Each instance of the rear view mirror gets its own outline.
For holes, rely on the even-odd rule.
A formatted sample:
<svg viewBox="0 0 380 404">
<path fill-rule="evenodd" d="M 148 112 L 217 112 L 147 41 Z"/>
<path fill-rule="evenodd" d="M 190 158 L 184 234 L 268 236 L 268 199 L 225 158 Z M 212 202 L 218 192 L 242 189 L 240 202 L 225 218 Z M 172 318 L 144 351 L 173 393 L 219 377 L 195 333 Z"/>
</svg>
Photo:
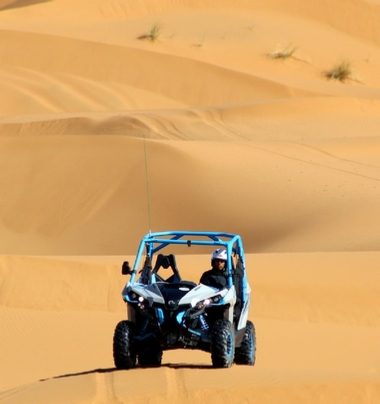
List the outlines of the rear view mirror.
<svg viewBox="0 0 380 404">
<path fill-rule="evenodd" d="M 124 261 L 126 262 L 123 262 L 122 267 L 122 275 L 130 275 L 132 272 L 131 268 L 128 261 Z"/>
</svg>

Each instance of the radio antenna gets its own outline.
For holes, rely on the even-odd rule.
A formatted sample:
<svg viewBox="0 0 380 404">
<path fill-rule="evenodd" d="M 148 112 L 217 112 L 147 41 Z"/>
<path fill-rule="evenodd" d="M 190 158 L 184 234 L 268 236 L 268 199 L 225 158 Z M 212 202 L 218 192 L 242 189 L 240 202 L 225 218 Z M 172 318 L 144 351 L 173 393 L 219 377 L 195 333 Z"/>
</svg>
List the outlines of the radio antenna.
<svg viewBox="0 0 380 404">
<path fill-rule="evenodd" d="M 147 201 L 148 219 L 148 226 L 149 234 L 151 231 L 151 220 L 150 201 L 150 194 L 149 185 L 148 166 L 147 157 L 146 138 L 144 133 L 143 135 L 144 155 L 145 168 L 146 188 Z"/>
</svg>

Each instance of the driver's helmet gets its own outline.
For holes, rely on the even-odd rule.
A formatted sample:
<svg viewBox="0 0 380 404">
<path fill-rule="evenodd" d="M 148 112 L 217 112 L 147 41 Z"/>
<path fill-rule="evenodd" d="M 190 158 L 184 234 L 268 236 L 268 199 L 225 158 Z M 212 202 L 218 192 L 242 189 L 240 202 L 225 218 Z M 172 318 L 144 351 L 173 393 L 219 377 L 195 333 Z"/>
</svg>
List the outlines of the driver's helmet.
<svg viewBox="0 0 380 404">
<path fill-rule="evenodd" d="M 225 249 L 221 248 L 214 251 L 211 256 L 211 263 L 213 266 L 213 261 L 217 259 L 220 260 L 226 261 L 227 263 L 227 252 Z"/>
</svg>

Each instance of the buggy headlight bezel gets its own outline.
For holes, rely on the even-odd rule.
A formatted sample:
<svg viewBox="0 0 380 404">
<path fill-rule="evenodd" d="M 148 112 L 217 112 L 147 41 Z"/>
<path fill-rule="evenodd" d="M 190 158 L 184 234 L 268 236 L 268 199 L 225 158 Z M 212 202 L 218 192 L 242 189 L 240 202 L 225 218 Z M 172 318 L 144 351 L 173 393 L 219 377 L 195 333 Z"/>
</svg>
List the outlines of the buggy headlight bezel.
<svg viewBox="0 0 380 404">
<path fill-rule="evenodd" d="M 149 304 L 148 300 L 134 291 L 132 291 L 134 290 L 130 291 L 124 296 L 124 300 L 129 303 L 133 303 L 139 305 L 137 306 L 143 309 L 146 305 L 150 305 Z"/>
<path fill-rule="evenodd" d="M 196 303 L 194 307 L 199 310 L 200 310 L 208 306 L 216 305 L 220 303 L 222 300 L 223 299 L 221 295 L 217 295 L 210 298 L 203 299 Z"/>
</svg>

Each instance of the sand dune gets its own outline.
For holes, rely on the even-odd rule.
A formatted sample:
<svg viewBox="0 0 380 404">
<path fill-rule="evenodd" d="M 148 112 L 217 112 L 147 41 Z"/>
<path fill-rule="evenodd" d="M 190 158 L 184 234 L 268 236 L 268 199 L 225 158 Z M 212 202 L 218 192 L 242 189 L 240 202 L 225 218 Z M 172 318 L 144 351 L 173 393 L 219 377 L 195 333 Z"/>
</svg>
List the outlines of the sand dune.
<svg viewBox="0 0 380 404">
<path fill-rule="evenodd" d="M 122 257 L 100 257 L 90 260 L 83 258 L 6 257 L 2 258 L 1 313 L 6 325 L 1 332 L 1 346 L 2 400 L 7 403 L 36 401 L 41 402 L 126 402 L 130 400 L 158 402 L 183 400 L 187 402 L 217 399 L 227 402 L 237 395 L 242 401 L 277 402 L 335 402 L 376 402 L 379 383 L 379 357 L 374 351 L 380 336 L 378 307 L 379 285 L 378 263 L 379 257 L 377 253 L 252 254 L 248 256 L 249 280 L 254 292 L 250 315 L 255 321 L 258 334 L 258 363 L 252 368 L 234 366 L 228 370 L 215 370 L 211 368 L 209 355 L 201 352 L 176 351 L 164 353 L 163 368 L 154 370 L 144 369 L 123 372 L 114 370 L 110 350 L 114 325 L 125 316 L 120 291 L 125 279 L 120 275 L 119 264 Z M 184 256 L 177 259 L 186 279 L 197 279 L 194 267 L 202 268 L 208 260 L 208 256 Z M 17 364 L 11 373 L 7 367 L 16 360 Z"/>
<path fill-rule="evenodd" d="M 331 153 L 322 141 L 313 146 L 287 141 L 178 141 L 147 141 L 121 136 L 110 135 L 52 136 L 2 136 L 2 161 L 5 167 L 0 175 L 3 192 L 2 227 L 1 239 L 4 254 L 31 254 L 110 255 L 134 254 L 136 247 L 136 234 L 144 234 L 150 226 L 154 229 L 183 228 L 194 230 L 201 228 L 228 229 L 243 235 L 249 252 L 350 251 L 377 250 L 379 245 L 378 227 L 379 199 L 377 154 L 372 154 L 379 143 L 371 139 L 351 141 L 351 151 L 358 142 L 362 147 L 357 159 L 336 145 L 348 142 L 335 140 Z M 366 164 L 367 154 L 373 162 Z M 54 170 L 43 169 L 54 164 Z M 15 181 L 19 187 L 10 187 Z"/>
<path fill-rule="evenodd" d="M 166 0 L 154 3 L 113 0 L 0 0 L 0 287 L 0 402 L 5 403 L 93 403 L 162 402 L 351 403 L 377 403 L 380 399 L 380 358 L 377 352 L 380 335 L 379 289 L 380 211 L 380 26 L 380 2 L 376 0 L 255 0 Z M 112 358 L 112 337 L 115 326 L 126 315 L 120 292 L 126 280 L 119 272 L 124 259 L 132 261 L 140 238 L 149 231 L 176 230 L 226 231 L 243 235 L 253 296 L 249 316 L 257 328 L 258 352 L 256 366 L 213 370 L 208 353 L 177 351 L 165 352 L 162 368 L 116 371 Z M 197 248 L 176 258 L 184 277 L 197 281 L 210 262 Z M 350 79 L 342 82 L 327 79 L 326 73 L 343 60 L 352 68 Z M 274 60 L 272 53 L 292 49 L 291 57 Z M 153 27 L 158 27 L 158 39 L 152 42 L 148 37 Z"/>
</svg>

